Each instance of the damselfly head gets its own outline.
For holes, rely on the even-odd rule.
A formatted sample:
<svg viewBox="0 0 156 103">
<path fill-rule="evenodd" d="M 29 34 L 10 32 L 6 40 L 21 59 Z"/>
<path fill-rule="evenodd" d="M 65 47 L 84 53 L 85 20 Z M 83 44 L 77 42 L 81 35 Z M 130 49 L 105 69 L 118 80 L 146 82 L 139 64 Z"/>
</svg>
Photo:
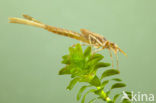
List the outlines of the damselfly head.
<svg viewBox="0 0 156 103">
<path fill-rule="evenodd" d="M 124 52 L 124 51 L 120 49 L 118 45 L 112 42 L 110 42 L 110 48 L 113 50 L 115 54 L 119 51 L 120 52 L 126 56 L 128 55 Z"/>
<path fill-rule="evenodd" d="M 117 49 L 118 47 L 118 45 L 112 42 L 109 42 L 109 47 L 112 49 Z"/>
</svg>

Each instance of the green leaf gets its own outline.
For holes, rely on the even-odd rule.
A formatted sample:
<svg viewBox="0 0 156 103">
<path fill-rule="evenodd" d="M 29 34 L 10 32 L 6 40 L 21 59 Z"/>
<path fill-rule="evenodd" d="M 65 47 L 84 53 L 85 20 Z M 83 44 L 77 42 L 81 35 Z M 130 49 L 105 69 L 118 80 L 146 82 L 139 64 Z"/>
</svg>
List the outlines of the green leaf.
<svg viewBox="0 0 156 103">
<path fill-rule="evenodd" d="M 106 103 L 115 103 L 113 101 L 109 101 Z"/>
<path fill-rule="evenodd" d="M 75 48 L 74 49 L 74 54 L 73 55 L 77 57 L 77 56 L 82 57 L 83 56 L 83 52 L 82 48 L 80 44 L 76 44 Z"/>
<path fill-rule="evenodd" d="M 122 80 L 118 78 L 113 78 L 115 79 L 111 79 L 115 81 L 121 82 Z"/>
<path fill-rule="evenodd" d="M 67 88 L 67 89 L 71 90 L 80 79 L 81 78 L 74 78 L 74 79 L 70 81 L 70 83 Z"/>
<path fill-rule="evenodd" d="M 111 92 L 111 90 L 108 90 L 106 93 L 106 94 L 108 97 Z"/>
<path fill-rule="evenodd" d="M 117 98 L 122 94 L 116 94 L 113 99 L 113 102 L 116 102 Z"/>
<path fill-rule="evenodd" d="M 122 100 L 122 103 L 131 103 L 131 101 L 130 101 L 132 98 L 132 93 L 127 91 L 125 91 L 123 92 L 126 93 L 129 98 L 127 100 L 126 98 Z M 124 95 L 125 95 L 125 94 L 124 94 Z"/>
<path fill-rule="evenodd" d="M 115 103 L 113 101 L 109 101 L 106 103 Z"/>
<path fill-rule="evenodd" d="M 70 56 L 69 55 L 66 55 L 62 56 L 62 59 L 66 59 Z"/>
<path fill-rule="evenodd" d="M 77 76 L 81 75 L 82 72 L 79 67 L 70 65 L 70 68 L 71 78 L 73 78 Z"/>
<path fill-rule="evenodd" d="M 75 50 L 82 54 L 83 54 L 83 52 L 82 48 L 80 44 L 77 44 L 75 48 Z"/>
<path fill-rule="evenodd" d="M 86 96 L 90 93 L 94 92 L 95 90 L 96 89 L 92 89 L 90 90 L 84 94 L 84 95 L 81 102 L 82 103 L 86 102 L 85 101 Z"/>
<path fill-rule="evenodd" d="M 111 69 L 104 71 L 101 77 L 102 80 L 105 76 L 106 77 L 116 75 L 120 73 L 118 70 L 114 69 Z"/>
<path fill-rule="evenodd" d="M 132 93 L 127 91 L 125 91 L 129 98 L 132 99 Z"/>
<path fill-rule="evenodd" d="M 85 50 L 84 55 L 84 57 L 87 57 L 91 55 L 91 46 L 90 46 Z"/>
<path fill-rule="evenodd" d="M 101 88 L 94 91 L 94 93 L 98 95 L 102 95 L 101 94 L 103 90 L 103 88 Z"/>
<path fill-rule="evenodd" d="M 109 82 L 109 80 L 105 80 L 107 81 L 103 81 L 101 87 L 104 88 Z"/>
<path fill-rule="evenodd" d="M 126 84 L 122 83 L 116 83 L 112 85 L 111 89 L 119 88 L 126 87 Z"/>
<path fill-rule="evenodd" d="M 110 63 L 106 63 L 100 62 L 95 65 L 95 69 L 102 68 L 102 67 L 106 67 L 110 66 Z"/>
<path fill-rule="evenodd" d="M 75 48 L 71 47 L 69 49 L 70 56 L 74 54 L 74 49 Z"/>
<path fill-rule="evenodd" d="M 98 63 L 98 59 L 94 59 L 87 61 L 86 64 L 88 67 L 88 69 L 93 70 L 94 70 L 95 65 Z"/>
<path fill-rule="evenodd" d="M 91 87 L 89 86 L 82 86 L 79 91 L 77 95 L 77 100 L 79 101 L 82 95 L 82 94 L 87 87 Z"/>
<path fill-rule="evenodd" d="M 100 54 L 94 54 L 92 55 L 90 60 L 97 59 L 97 61 L 99 61 L 103 59 L 105 57 Z"/>
<path fill-rule="evenodd" d="M 96 98 L 94 98 L 92 99 L 87 103 L 92 103 L 98 99 Z"/>
<path fill-rule="evenodd" d="M 96 76 L 94 76 L 94 77 L 90 82 L 90 84 L 96 86 L 96 87 L 101 85 L 100 79 Z"/>
<path fill-rule="evenodd" d="M 125 99 L 123 99 L 122 103 L 131 103 L 129 100 Z"/>
<path fill-rule="evenodd" d="M 65 64 L 70 64 L 70 56 L 69 55 L 65 55 L 62 57 L 63 59 L 62 63 Z"/>
<path fill-rule="evenodd" d="M 70 74 L 70 68 L 69 70 L 68 66 L 67 66 L 63 68 L 59 71 L 59 75 Z"/>
</svg>

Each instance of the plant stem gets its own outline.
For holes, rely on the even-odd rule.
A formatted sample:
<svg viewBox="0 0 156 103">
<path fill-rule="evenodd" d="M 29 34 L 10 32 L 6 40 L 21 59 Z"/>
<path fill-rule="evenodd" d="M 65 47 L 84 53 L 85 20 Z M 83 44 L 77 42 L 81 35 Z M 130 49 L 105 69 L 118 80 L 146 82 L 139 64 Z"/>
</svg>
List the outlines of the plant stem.
<svg viewBox="0 0 156 103">
<path fill-rule="evenodd" d="M 102 94 L 100 94 L 104 101 L 106 101 L 108 103 L 113 103 L 113 102 L 106 94 L 102 89 L 101 93 Z"/>
</svg>

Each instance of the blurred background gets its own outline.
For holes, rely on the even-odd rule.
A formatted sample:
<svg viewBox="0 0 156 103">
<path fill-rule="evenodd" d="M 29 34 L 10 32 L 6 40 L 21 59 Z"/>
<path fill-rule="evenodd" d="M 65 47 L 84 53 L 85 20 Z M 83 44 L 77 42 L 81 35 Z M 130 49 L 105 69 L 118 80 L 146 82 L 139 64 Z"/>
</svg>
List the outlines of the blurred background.
<svg viewBox="0 0 156 103">
<path fill-rule="evenodd" d="M 127 85 L 126 90 L 137 92 L 153 94 L 156 96 L 156 85 L 155 78 L 156 68 L 154 63 L 156 60 L 156 12 L 156 0 L 0 0 L 0 71 L 0 103 L 81 103 L 76 101 L 76 94 L 80 87 L 79 83 L 72 91 L 67 91 L 66 88 L 70 80 L 70 76 L 59 76 L 58 72 L 63 66 L 61 63 L 61 57 L 68 52 L 68 47 L 75 43 L 79 43 L 79 41 L 53 34 L 42 29 L 29 26 L 8 23 L 8 17 L 21 17 L 22 14 L 28 14 L 45 23 L 54 26 L 64 28 L 78 32 L 81 28 L 85 28 L 97 33 L 99 33 L 109 40 L 118 44 L 128 55 L 128 58 L 121 54 L 119 54 L 119 65 L 121 73 L 120 76 Z M 107 50 L 100 52 L 105 55 L 105 61 L 112 63 Z M 92 97 L 88 96 L 86 102 Z M 102 103 L 100 100 L 98 103 Z"/>
</svg>

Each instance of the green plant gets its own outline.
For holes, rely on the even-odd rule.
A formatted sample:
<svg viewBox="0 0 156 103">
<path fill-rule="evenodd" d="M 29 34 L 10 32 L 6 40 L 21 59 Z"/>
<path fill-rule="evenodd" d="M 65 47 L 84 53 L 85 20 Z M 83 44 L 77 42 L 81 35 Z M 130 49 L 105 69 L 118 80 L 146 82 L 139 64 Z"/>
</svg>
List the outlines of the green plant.
<svg viewBox="0 0 156 103">
<path fill-rule="evenodd" d="M 96 53 L 92 54 L 92 50 L 90 46 L 86 48 L 84 53 L 80 44 L 78 44 L 74 47 L 70 47 L 69 50 L 69 54 L 62 57 L 63 59 L 62 63 L 65 64 L 65 68 L 64 66 L 59 72 L 59 75 L 71 75 L 71 77 L 72 79 L 67 87 L 67 89 L 72 90 L 76 83 L 80 82 L 84 82 L 87 84 L 83 86 L 82 86 L 79 91 L 77 95 L 77 99 L 78 101 L 81 99 L 81 103 L 84 103 L 86 98 L 87 94 L 92 93 L 93 93 L 97 96 L 88 102 L 88 103 L 92 103 L 97 99 L 101 99 L 106 102 L 109 103 L 115 103 L 117 99 L 121 94 L 122 93 L 116 94 L 111 100 L 110 94 L 114 89 L 121 88 L 126 86 L 127 85 L 121 82 L 123 81 L 119 78 L 115 78 L 114 76 L 117 75 L 119 75 L 119 70 L 115 69 L 107 69 L 102 73 L 101 77 L 99 77 L 97 76 L 97 72 L 100 68 L 104 68 L 110 66 L 110 65 L 111 64 L 100 61 L 105 57 L 100 54 Z M 117 82 L 113 84 L 112 85 L 108 91 L 105 91 L 105 88 L 108 83 L 113 81 Z M 124 99 L 122 102 L 123 103 L 130 103 L 130 101 Z M 91 88 L 82 96 L 83 92 L 89 88 Z M 107 77 L 111 77 L 113 76 L 113 78 L 109 79 L 107 79 Z M 80 98 L 82 97 L 82 99 Z"/>
</svg>

